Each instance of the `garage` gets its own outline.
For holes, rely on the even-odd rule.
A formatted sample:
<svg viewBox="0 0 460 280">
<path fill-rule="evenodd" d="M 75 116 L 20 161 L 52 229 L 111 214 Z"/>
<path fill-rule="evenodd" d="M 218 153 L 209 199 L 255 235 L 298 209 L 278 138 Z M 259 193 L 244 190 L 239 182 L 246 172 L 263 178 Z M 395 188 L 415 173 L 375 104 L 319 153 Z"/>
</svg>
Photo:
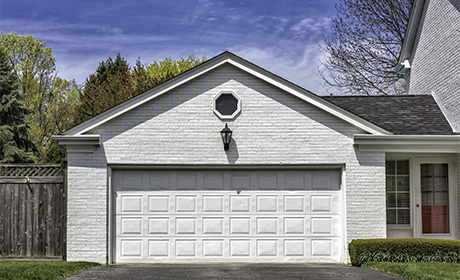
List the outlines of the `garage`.
<svg viewBox="0 0 460 280">
<path fill-rule="evenodd" d="M 188 169 L 176 170 L 155 170 L 113 169 L 112 180 L 112 258 L 115 263 L 208 262 L 339 262 L 343 261 L 344 235 L 342 210 L 343 204 L 342 172 L 340 168 L 330 169 L 307 169 L 273 170 L 251 168 L 236 170 L 223 169 L 195 170 Z"/>
</svg>

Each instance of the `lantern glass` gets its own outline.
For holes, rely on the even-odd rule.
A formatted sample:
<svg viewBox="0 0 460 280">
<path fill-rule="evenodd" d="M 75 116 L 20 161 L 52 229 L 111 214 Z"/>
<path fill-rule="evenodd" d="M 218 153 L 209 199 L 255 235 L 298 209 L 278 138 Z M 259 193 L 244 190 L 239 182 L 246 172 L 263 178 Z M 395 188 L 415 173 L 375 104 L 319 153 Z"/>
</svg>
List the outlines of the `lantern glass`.
<svg viewBox="0 0 460 280">
<path fill-rule="evenodd" d="M 224 149 L 226 152 L 229 148 L 229 145 L 231 141 L 232 133 L 233 132 L 229 129 L 227 124 L 226 124 L 224 129 L 220 132 L 221 134 L 222 140 L 224 145 Z"/>
</svg>

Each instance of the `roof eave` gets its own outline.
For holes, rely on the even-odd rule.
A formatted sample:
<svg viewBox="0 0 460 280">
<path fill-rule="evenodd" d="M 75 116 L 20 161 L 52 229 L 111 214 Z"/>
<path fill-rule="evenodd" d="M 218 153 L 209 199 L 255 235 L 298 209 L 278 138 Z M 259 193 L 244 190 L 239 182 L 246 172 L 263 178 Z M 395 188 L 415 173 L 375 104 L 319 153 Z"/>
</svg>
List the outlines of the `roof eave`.
<svg viewBox="0 0 460 280">
<path fill-rule="evenodd" d="M 68 136 L 75 135 L 81 135 L 114 118 L 169 91 L 226 63 L 230 64 L 259 78 L 283 90 L 292 94 L 317 107 L 322 109 L 367 132 L 372 134 L 383 135 L 393 134 L 392 133 L 356 115 L 341 108 L 290 82 L 256 65 L 229 52 L 225 52 L 200 65 L 152 89 L 129 100 L 102 113 L 85 122 L 63 133 Z"/>
<path fill-rule="evenodd" d="M 460 153 L 460 135 L 376 135 L 358 134 L 354 136 L 354 144 L 358 147 L 359 151 L 366 152 L 388 152 L 421 153 Z"/>
<path fill-rule="evenodd" d="M 101 145 L 101 139 L 100 135 L 91 135 L 53 135 L 52 138 L 57 142 L 59 146 L 64 147 L 67 152 L 76 152 L 89 153 L 93 152 L 93 150 Z"/>
</svg>

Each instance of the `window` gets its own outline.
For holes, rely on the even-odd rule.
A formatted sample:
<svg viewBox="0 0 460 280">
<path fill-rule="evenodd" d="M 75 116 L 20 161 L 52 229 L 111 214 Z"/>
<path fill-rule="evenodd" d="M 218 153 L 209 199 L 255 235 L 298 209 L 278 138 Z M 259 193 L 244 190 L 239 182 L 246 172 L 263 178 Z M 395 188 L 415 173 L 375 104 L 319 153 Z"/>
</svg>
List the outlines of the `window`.
<svg viewBox="0 0 460 280">
<path fill-rule="evenodd" d="M 421 186 L 422 208 L 422 233 L 449 233 L 450 224 L 449 223 L 449 196 L 448 189 L 449 191 L 448 176 L 448 164 L 421 164 Z"/>
<path fill-rule="evenodd" d="M 409 160 L 388 160 L 386 163 L 386 198 L 387 220 L 387 224 L 392 225 L 410 225 L 410 183 Z"/>
<path fill-rule="evenodd" d="M 215 97 L 213 107 L 214 107 L 214 111 L 217 116 L 222 119 L 233 119 L 241 110 L 241 100 L 233 92 L 229 91 L 224 91 L 226 92 L 221 92 Z"/>
</svg>

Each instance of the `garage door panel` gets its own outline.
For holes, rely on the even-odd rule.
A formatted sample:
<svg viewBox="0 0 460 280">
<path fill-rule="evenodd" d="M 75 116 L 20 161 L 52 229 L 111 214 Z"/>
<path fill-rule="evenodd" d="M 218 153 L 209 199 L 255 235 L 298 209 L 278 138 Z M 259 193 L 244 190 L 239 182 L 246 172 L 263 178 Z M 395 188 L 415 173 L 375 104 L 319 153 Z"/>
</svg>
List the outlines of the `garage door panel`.
<svg viewBox="0 0 460 280">
<path fill-rule="evenodd" d="M 305 196 L 303 195 L 284 195 L 283 198 L 283 206 L 282 211 L 286 212 L 295 213 L 304 213 L 305 211 Z"/>
<path fill-rule="evenodd" d="M 230 184 L 229 189 L 236 190 L 250 190 L 251 188 L 251 174 L 249 173 L 235 173 L 230 175 Z"/>
<path fill-rule="evenodd" d="M 223 212 L 224 208 L 224 197 L 221 195 L 204 195 L 203 198 L 203 212 L 214 213 L 219 213 Z"/>
<path fill-rule="evenodd" d="M 209 173 L 209 172 L 203 174 L 204 188 L 206 190 L 222 190 L 225 188 L 224 181 L 224 173 Z"/>
<path fill-rule="evenodd" d="M 170 174 L 165 172 L 157 172 L 159 173 L 149 174 L 149 186 L 147 190 L 153 190 L 151 191 L 160 190 L 167 190 L 171 187 L 170 180 Z"/>
<path fill-rule="evenodd" d="M 240 189 L 228 189 L 239 180 L 239 186 L 253 183 L 262 177 L 274 179 L 273 172 L 266 172 L 262 174 L 243 172 L 228 173 L 220 172 L 197 172 L 194 177 L 187 172 L 164 172 L 147 171 L 143 172 L 128 172 L 128 177 L 137 176 L 151 182 L 142 190 L 137 191 L 130 188 L 124 189 L 123 172 L 118 170 L 113 177 L 121 182 L 114 182 L 115 205 L 114 222 L 115 227 L 114 256 L 115 262 L 220 262 L 230 261 L 239 262 L 269 262 L 292 261 L 296 262 L 315 261 L 340 262 L 342 254 L 342 242 L 341 191 L 286 190 L 282 185 L 297 180 L 298 186 L 303 182 L 306 189 L 306 171 L 301 178 L 302 172 L 277 172 L 276 178 L 278 185 L 276 190 Z M 179 189 L 180 180 L 192 180 L 196 178 L 196 189 Z M 208 190 L 213 182 L 217 185 L 216 189 Z M 152 185 L 152 177 L 160 183 Z M 194 185 L 182 182 L 181 187 Z M 259 184 L 253 184 L 252 188 L 258 188 Z M 152 186 L 158 186 L 157 190 L 152 190 Z M 169 187 L 165 187 L 165 182 L 169 182 Z"/>
<path fill-rule="evenodd" d="M 175 211 L 178 213 L 195 213 L 197 209 L 197 205 L 196 196 L 194 195 L 177 195 L 175 201 Z"/>
<path fill-rule="evenodd" d="M 305 176 L 304 172 L 286 172 L 284 175 L 284 185 L 286 190 L 305 190 L 306 188 L 305 181 Z"/>
<path fill-rule="evenodd" d="M 168 213 L 170 209 L 169 207 L 170 203 L 170 196 L 168 195 L 148 195 L 148 211 L 152 213 L 158 212 L 163 213 Z"/>
</svg>

